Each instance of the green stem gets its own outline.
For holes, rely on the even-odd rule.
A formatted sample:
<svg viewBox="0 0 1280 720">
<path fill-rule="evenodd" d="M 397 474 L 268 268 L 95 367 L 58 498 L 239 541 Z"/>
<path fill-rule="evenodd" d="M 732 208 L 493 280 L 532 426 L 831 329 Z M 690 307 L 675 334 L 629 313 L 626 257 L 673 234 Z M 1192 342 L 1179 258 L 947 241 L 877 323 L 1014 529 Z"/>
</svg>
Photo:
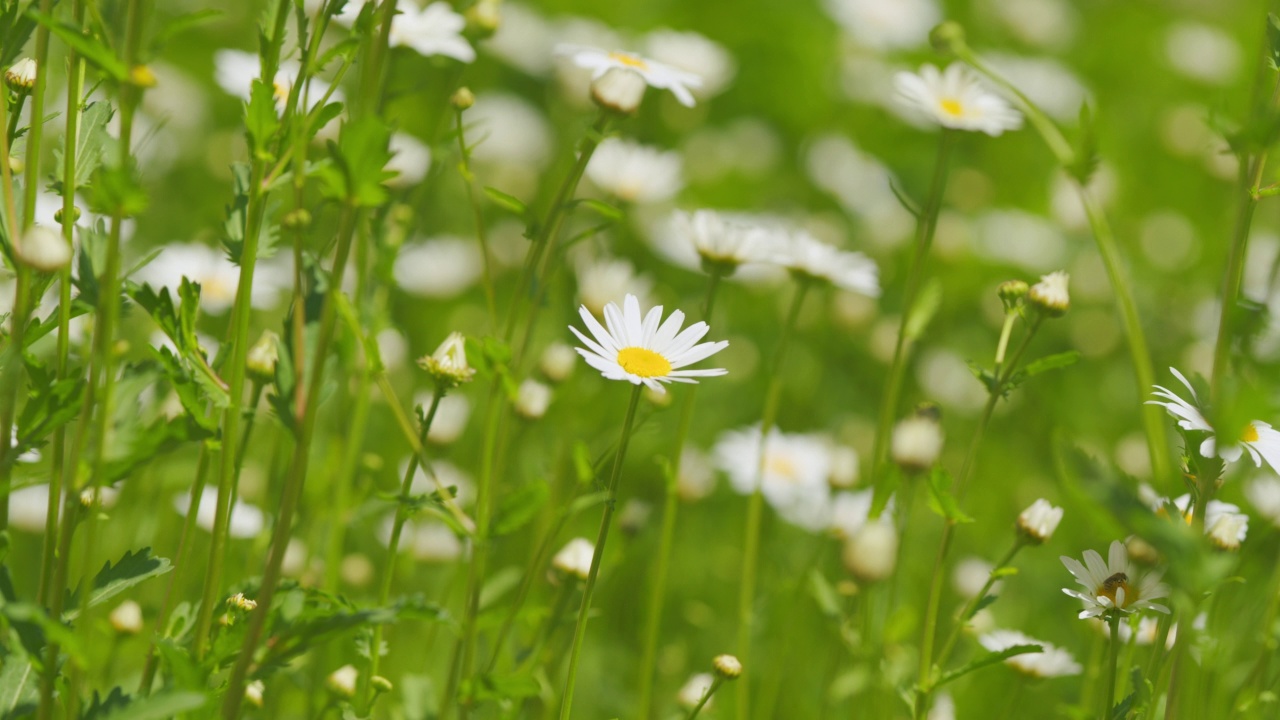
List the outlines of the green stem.
<svg viewBox="0 0 1280 720">
<path fill-rule="evenodd" d="M 1004 361 L 1012 329 L 1019 315 L 1016 310 L 1007 310 L 998 343 L 995 359 L 995 363 L 996 371 L 998 372 Z"/>
<path fill-rule="evenodd" d="M 717 676 L 701 697 L 699 701 L 690 711 L 684 720 L 694 720 L 710 700 L 711 698 L 723 683 L 723 679 Z"/>
<path fill-rule="evenodd" d="M 412 491 L 412 484 L 419 465 L 419 455 L 415 453 L 411 457 L 403 478 L 391 534 L 389 539 L 386 560 L 381 579 L 377 607 L 385 607 L 389 600 L 394 578 L 398 548 L 403 529 L 409 518 L 405 503 Z M 367 714 L 370 710 L 373 697 L 370 679 L 378 674 L 384 626 L 378 623 L 374 628 L 371 649 L 370 669 L 367 677 L 361 679 L 361 706 Z M 446 390 L 445 384 L 437 381 L 430 405 L 419 432 L 419 443 L 425 445 L 430 428 Z"/>
<path fill-rule="evenodd" d="M 888 457 L 889 443 L 897 414 L 903 384 L 905 379 L 909 341 L 908 332 L 925 274 L 925 267 L 935 232 L 949 171 L 949 160 L 955 141 L 956 131 L 943 128 L 933 174 L 925 205 L 918 216 L 915 239 L 904 291 L 903 303 L 896 342 L 879 416 L 872 459 L 872 484 L 877 488 L 876 495 L 881 496 L 888 488 L 882 479 Z M 877 497 L 875 505 L 881 508 L 888 497 Z"/>
<path fill-rule="evenodd" d="M 244 690 L 257 648 L 262 636 L 281 574 L 281 567 L 291 531 L 292 520 L 305 483 L 320 394 L 323 384 L 322 359 L 327 357 L 335 333 L 337 294 L 341 292 L 342 280 L 349 255 L 358 213 L 354 205 L 345 203 L 339 222 L 337 249 L 332 272 L 332 283 L 323 303 L 314 355 L 316 367 L 306 388 L 306 396 L 302 402 L 302 416 L 295 418 L 298 434 L 273 529 L 271 548 L 257 600 L 258 606 L 249 616 L 246 637 L 239 656 L 232 670 L 222 704 L 223 720 L 237 720 L 243 699 Z M 299 347 L 295 351 L 301 354 L 303 349 Z"/>
<path fill-rule="evenodd" d="M 1001 560 L 994 567 L 981 590 L 968 601 L 960 613 L 958 622 L 953 627 L 937 658 L 939 662 L 946 663 L 963 628 L 967 626 L 978 605 L 987 594 L 998 579 L 996 571 L 1008 566 L 1012 559 L 1025 544 L 1019 535 L 1014 544 Z"/>
<path fill-rule="evenodd" d="M 756 590 L 763 505 L 762 485 L 768 437 L 776 422 L 781 397 L 782 367 L 804 300 L 810 287 L 809 281 L 802 280 L 797 283 L 792 303 L 787 315 L 771 365 L 762 416 L 754 488 L 748 501 L 743 558 L 739 589 L 737 655 L 745 670 L 738 684 L 736 713 L 739 720 L 749 719 L 749 675 L 751 667 L 751 640 L 754 623 L 754 604 Z"/>
<path fill-rule="evenodd" d="M 577 672 L 593 595 L 617 500 L 617 492 L 623 464 L 630 438 L 636 411 L 644 386 L 638 384 L 633 387 L 622 427 L 622 431 L 608 484 L 608 498 L 605 503 L 600 527 L 594 549 L 592 560 L 583 591 L 583 595 L 575 627 L 567 679 L 561 702 L 560 720 L 568 720 L 571 714 Z"/>
<path fill-rule="evenodd" d="M 1110 632 L 1109 659 L 1106 681 L 1106 690 L 1102 699 L 1103 705 L 1099 720 L 1110 720 L 1112 708 L 1115 702 L 1116 676 L 1120 644 L 1118 629 L 1121 617 L 1119 612 L 1112 611 L 1108 616 L 1108 624 Z"/>
<path fill-rule="evenodd" d="M 679 480 L 684 449 L 692 419 L 697 386 L 690 387 L 682 399 L 681 409 L 675 445 L 672 451 L 670 473 L 665 486 L 663 517 L 658 553 L 652 575 L 652 586 L 645 615 L 644 642 L 640 665 L 640 695 L 637 716 L 641 720 L 647 720 L 651 714 L 652 700 L 656 671 L 656 657 L 671 557 L 673 553 L 676 520 L 679 507 L 678 498 Z M 710 322 L 716 294 L 723 272 L 712 271 L 708 278 L 708 286 L 703 306 L 703 321 Z"/>
<path fill-rule="evenodd" d="M 9 318 L 9 345 L 5 350 L 3 364 L 0 368 L 0 532 L 7 530 L 11 487 L 11 477 L 14 460 L 11 456 L 14 446 L 12 435 L 15 410 L 24 371 L 24 337 L 29 311 L 28 300 L 31 269 L 19 260 L 15 263 L 16 279 L 14 291 L 13 310 Z M 2 228 L 15 252 L 22 244 L 22 231 L 18 223 L 12 176 L 10 170 L 10 135 L 0 136 L 0 181 L 3 185 L 5 223 Z M 8 111 L 7 98 L 7 83 L 0 81 L 0 126 L 5 125 L 5 116 Z"/>
<path fill-rule="evenodd" d="M 460 168 L 467 194 L 468 202 L 472 210 L 477 240 L 482 254 L 483 283 L 491 327 L 496 328 L 498 324 L 492 264 L 492 259 L 481 205 L 475 191 L 475 177 L 470 164 L 471 148 L 466 144 L 464 116 L 463 109 L 456 109 L 456 122 L 457 138 L 460 155 Z"/>
<path fill-rule="evenodd" d="M 23 188 L 24 194 L 22 228 L 29 228 L 34 222 L 37 193 L 40 183 L 39 173 L 45 111 L 45 98 L 48 72 L 49 36 L 49 27 L 41 23 L 37 28 L 34 60 L 37 67 L 35 84 L 31 92 L 31 112 L 26 144 Z M 52 0 L 40 0 L 40 12 L 46 15 L 50 14 L 53 4 Z"/>
</svg>

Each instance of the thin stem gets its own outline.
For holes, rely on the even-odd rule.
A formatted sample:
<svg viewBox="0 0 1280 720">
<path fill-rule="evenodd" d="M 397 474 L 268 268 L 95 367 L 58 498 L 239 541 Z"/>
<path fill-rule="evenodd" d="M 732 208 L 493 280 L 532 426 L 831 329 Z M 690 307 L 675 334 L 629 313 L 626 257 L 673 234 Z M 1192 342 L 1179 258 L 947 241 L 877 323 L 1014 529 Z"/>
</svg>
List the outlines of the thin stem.
<svg viewBox="0 0 1280 720">
<path fill-rule="evenodd" d="M 749 716 L 749 675 L 751 664 L 751 640 L 754 622 L 754 607 L 757 579 L 761 526 L 763 513 L 762 479 L 767 456 L 767 439 L 775 424 L 780 401 L 783 362 L 805 298 L 810 286 L 809 281 L 802 280 L 797 283 L 793 300 L 785 321 L 770 369 L 761 423 L 758 456 L 756 464 L 754 489 L 748 501 L 743 558 L 739 589 L 737 655 L 745 670 L 738 684 L 736 713 L 739 720 L 746 720 Z"/>
<path fill-rule="evenodd" d="M 1015 310 L 1007 310 L 998 343 L 995 359 L 995 365 L 997 373 L 1004 361 L 1009 340 L 1011 336 L 1012 329 L 1019 315 Z"/>
<path fill-rule="evenodd" d="M 459 108 L 455 113 L 458 146 L 460 154 L 460 169 L 473 215 L 476 235 L 482 255 L 483 283 L 491 327 L 496 328 L 498 324 L 492 264 L 492 259 L 481 205 L 475 191 L 475 177 L 470 165 L 471 149 L 466 142 L 465 134 L 464 111 Z"/>
<path fill-rule="evenodd" d="M 937 657 L 939 662 L 946 663 L 963 628 L 967 626 L 978 605 L 987 594 L 998 579 L 996 572 L 1001 569 L 1008 566 L 1012 559 L 1025 544 L 1019 534 L 1014 544 L 1001 560 L 993 568 L 980 591 L 976 594 L 966 603 L 959 616 L 958 622 L 953 626 L 952 630 Z"/>
<path fill-rule="evenodd" d="M 1106 690 L 1102 699 L 1103 703 L 1102 711 L 1100 715 L 1101 720 L 1110 720 L 1111 710 L 1115 702 L 1115 692 L 1117 667 L 1120 644 L 1119 639 L 1119 633 L 1120 613 L 1113 611 L 1108 616 L 1108 624 L 1110 632 L 1109 659 L 1106 681 Z"/>
<path fill-rule="evenodd" d="M 409 514 L 404 503 L 410 495 L 419 464 L 419 455 L 415 453 L 411 457 L 403 478 L 391 534 L 389 539 L 386 560 L 382 575 L 378 598 L 378 607 L 385 607 L 389 600 L 394 578 L 398 548 L 403 529 L 409 518 Z M 368 679 L 361 679 L 361 706 L 368 712 L 373 699 L 370 679 L 378 674 L 384 628 L 383 624 L 377 624 L 374 628 Z M 419 436 L 419 444 L 425 444 L 430 428 L 446 390 L 445 384 L 437 381 L 428 411 L 422 424 Z"/>
<path fill-rule="evenodd" d="M 608 484 L 608 498 L 605 503 L 600 527 L 594 549 L 592 560 L 583 591 L 583 595 L 575 627 L 567 680 L 561 702 L 560 720 L 568 720 L 571 714 L 577 672 L 593 595 L 617 500 L 617 491 L 623 463 L 629 443 L 632 427 L 643 386 L 636 384 L 632 391 L 623 424 L 622 431 Z"/>
<path fill-rule="evenodd" d="M 704 693 L 697 704 L 691 709 L 685 720 L 694 720 L 710 700 L 711 698 L 723 683 L 723 679 L 717 675 L 711 684 Z"/>
<path fill-rule="evenodd" d="M 14 289 L 13 311 L 10 316 L 9 346 L 6 350 L 3 367 L 0 367 L 0 533 L 7 529 L 11 488 L 14 443 L 12 437 L 15 410 L 24 370 L 24 337 L 29 311 L 28 300 L 31 269 L 19 260 L 15 264 L 17 278 Z M 12 176 L 10 170 L 10 134 L 0 135 L 0 181 L 3 185 L 5 223 L 3 230 L 15 252 L 22 244 L 22 231 L 18 223 Z M 7 83 L 0 79 L 0 126 L 4 126 L 7 110 Z"/>
<path fill-rule="evenodd" d="M 889 442 L 897 413 L 903 384 L 905 379 L 909 341 L 908 332 L 925 274 L 925 266 L 934 235 L 949 171 L 949 160 L 955 141 L 955 131 L 942 129 L 933 175 L 925 204 L 917 218 L 916 233 L 904 291 L 903 303 L 894 353 L 880 410 L 872 459 L 872 484 L 878 488 L 884 487 L 881 477 L 888 459 Z M 878 504 L 885 499 L 877 498 Z"/>
</svg>

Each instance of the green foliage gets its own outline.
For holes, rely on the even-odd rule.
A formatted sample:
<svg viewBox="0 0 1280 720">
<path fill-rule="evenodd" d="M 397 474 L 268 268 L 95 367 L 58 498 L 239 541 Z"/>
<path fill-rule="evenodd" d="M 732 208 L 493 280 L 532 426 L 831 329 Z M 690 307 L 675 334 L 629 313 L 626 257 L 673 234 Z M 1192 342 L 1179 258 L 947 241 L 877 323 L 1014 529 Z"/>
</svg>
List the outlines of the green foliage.
<svg viewBox="0 0 1280 720">
<path fill-rule="evenodd" d="M 129 551 L 115 563 L 106 563 L 93 579 L 89 591 L 89 595 L 82 606 L 79 593 L 69 593 L 64 604 L 68 609 L 63 614 L 63 619 L 68 622 L 74 621 L 79 615 L 82 608 L 92 608 L 149 579 L 169 572 L 172 568 L 169 559 L 151 556 L 151 548 L 147 547 L 137 551 Z"/>
<path fill-rule="evenodd" d="M 967 663 L 956 669 L 943 673 L 933 685 L 934 688 L 943 686 L 977 670 L 1002 662 L 1007 659 L 1023 654 L 1043 652 L 1043 646 L 1035 644 L 1015 645 L 998 652 L 988 652 Z"/>
<path fill-rule="evenodd" d="M 384 168 L 392 156 L 388 148 L 390 132 L 384 122 L 367 115 L 342 125 L 338 142 L 328 144 L 331 165 L 318 168 L 316 172 L 326 196 L 357 206 L 370 207 L 384 203 L 388 197 L 384 182 L 395 175 Z"/>
<path fill-rule="evenodd" d="M 929 501 L 930 509 L 951 524 L 966 523 L 971 523 L 975 520 L 961 510 L 958 502 L 951 491 L 952 479 L 950 475 L 946 470 L 939 466 L 934 468 L 927 479 L 930 492 Z"/>
<path fill-rule="evenodd" d="M 60 20 L 32 9 L 28 9 L 26 14 L 35 21 L 48 28 L 50 32 L 73 49 L 103 74 L 116 82 L 125 82 L 129 76 L 129 67 L 101 39 L 88 34 L 69 22 Z M 31 29 L 27 28 L 26 32 L 30 33 Z"/>
<path fill-rule="evenodd" d="M 76 187 L 82 187 L 87 184 L 107 157 L 114 156 L 116 149 L 116 142 L 107 131 L 107 127 L 114 114 L 114 110 L 110 103 L 103 101 L 97 101 L 86 104 L 81 113 L 80 126 L 75 148 L 76 166 L 75 183 Z M 66 193 L 61 178 L 56 177 L 51 184 L 51 189 L 61 195 Z M 54 149 L 54 157 L 58 166 L 63 166 L 65 149 L 60 147 Z"/>
</svg>

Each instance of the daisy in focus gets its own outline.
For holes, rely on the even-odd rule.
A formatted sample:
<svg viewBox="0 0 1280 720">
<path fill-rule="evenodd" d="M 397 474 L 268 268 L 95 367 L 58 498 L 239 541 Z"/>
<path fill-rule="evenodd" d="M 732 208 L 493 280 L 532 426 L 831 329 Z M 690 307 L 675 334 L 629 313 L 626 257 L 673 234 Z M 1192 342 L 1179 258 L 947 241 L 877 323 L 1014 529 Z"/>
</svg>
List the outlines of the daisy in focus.
<svg viewBox="0 0 1280 720">
<path fill-rule="evenodd" d="M 1146 610 L 1169 613 L 1168 607 L 1151 602 L 1169 595 L 1169 587 L 1159 582 L 1159 574 L 1150 574 L 1140 577 L 1130 563 L 1125 545 L 1119 541 L 1112 541 L 1107 562 L 1094 550 L 1085 551 L 1083 564 L 1075 559 L 1064 556 L 1059 557 L 1064 565 L 1084 588 L 1085 592 L 1064 588 L 1063 592 L 1082 601 L 1085 607 L 1079 614 L 1080 619 L 1100 617 L 1114 609 L 1124 613 L 1130 613 Z"/>
<path fill-rule="evenodd" d="M 1156 385 L 1153 394 L 1161 400 L 1151 400 L 1146 403 L 1162 406 L 1177 420 L 1177 424 L 1185 431 L 1211 433 L 1199 446 L 1199 453 L 1206 458 L 1218 457 L 1228 464 L 1238 461 L 1247 450 L 1256 466 L 1261 467 L 1263 459 L 1275 470 L 1280 472 L 1280 432 L 1266 422 L 1255 420 L 1247 423 L 1237 441 L 1228 444 L 1219 442 L 1215 431 L 1203 414 L 1200 401 L 1193 387 L 1183 374 L 1171 366 L 1170 371 L 1187 389 L 1193 401 L 1188 402 L 1166 387 Z"/>
<path fill-rule="evenodd" d="M 686 107 L 694 107 L 695 101 L 691 89 L 701 87 L 702 81 L 698 75 L 631 53 L 620 51 L 608 51 L 591 47 L 569 44 L 561 44 L 555 47 L 555 53 L 567 57 L 575 65 L 592 71 L 592 80 L 599 78 L 611 69 L 618 68 L 634 71 L 641 76 L 650 87 L 670 90 L 679 102 Z"/>
<path fill-rule="evenodd" d="M 1022 115 L 1002 98 L 987 90 L 973 73 L 959 63 L 954 63 L 941 71 L 933 65 L 924 65 L 919 73 L 899 72 L 894 79 L 896 92 L 903 105 L 930 122 L 946 128 L 983 132 L 994 137 L 1008 130 L 1016 130 L 1022 126 Z"/>
<path fill-rule="evenodd" d="M 697 383 L 696 377 L 720 376 L 728 372 L 724 369 L 704 369 L 682 370 L 686 366 L 699 362 L 727 347 L 728 341 L 698 343 L 710 329 L 704 321 L 696 323 L 681 331 L 685 315 L 677 309 L 663 322 L 661 306 L 655 306 L 642 316 L 638 299 L 633 295 L 627 294 L 622 309 L 610 302 L 604 309 L 604 327 L 584 305 L 580 309 L 580 315 L 594 339 L 590 338 L 573 326 L 569 328 L 586 347 L 576 349 L 587 363 L 601 372 L 606 379 L 628 381 L 635 385 L 643 384 L 654 392 L 665 393 L 663 385 L 669 383 Z"/>
<path fill-rule="evenodd" d="M 1019 645 L 1041 645 L 1041 651 L 1022 654 L 1005 659 L 1004 663 L 1025 675 L 1035 678 L 1050 678 L 1077 675 L 1082 672 L 1082 668 L 1067 650 L 1012 630 L 994 630 L 980 636 L 977 641 L 990 652 L 1000 652 Z"/>
</svg>

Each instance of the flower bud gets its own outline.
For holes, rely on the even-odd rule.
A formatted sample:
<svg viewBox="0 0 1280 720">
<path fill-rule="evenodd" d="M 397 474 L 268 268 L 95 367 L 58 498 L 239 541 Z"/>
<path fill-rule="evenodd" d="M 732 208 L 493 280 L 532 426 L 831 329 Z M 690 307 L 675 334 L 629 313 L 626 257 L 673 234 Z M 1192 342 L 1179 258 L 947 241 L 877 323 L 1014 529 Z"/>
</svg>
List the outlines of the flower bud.
<svg viewBox="0 0 1280 720">
<path fill-rule="evenodd" d="M 498 0 L 479 0 L 464 12 L 467 30 L 476 36 L 482 38 L 486 38 L 493 35 L 498 29 L 501 23 L 500 5 Z"/>
<path fill-rule="evenodd" d="M 343 698 L 351 698 L 355 696 L 359 672 L 352 664 L 347 664 L 329 674 L 325 682 L 327 689 L 336 696 Z"/>
<path fill-rule="evenodd" d="M 279 353 L 278 347 L 279 337 L 272 331 L 268 330 L 263 332 L 260 338 L 248 351 L 246 357 L 246 370 L 248 374 L 254 381 L 265 384 L 271 382 L 274 377 Z"/>
<path fill-rule="evenodd" d="M 23 172 L 25 168 L 25 162 L 23 158 L 10 155 L 9 162 L 10 169 L 13 174 L 19 174 Z"/>
<path fill-rule="evenodd" d="M 244 693 L 245 700 L 251 705 L 258 708 L 262 708 L 264 703 L 265 683 L 261 680 L 254 680 L 246 685 Z"/>
<path fill-rule="evenodd" d="M 733 680 L 739 678 L 743 670 L 741 663 L 735 656 L 726 654 L 715 656 L 712 663 L 715 674 L 719 677 L 725 680 Z"/>
<path fill-rule="evenodd" d="M 384 693 L 391 692 L 394 687 L 390 680 L 380 675 L 374 675 L 371 679 L 370 683 L 375 693 Z"/>
<path fill-rule="evenodd" d="M 1068 290 L 1069 275 L 1063 271 L 1057 271 L 1041 277 L 1038 283 L 1030 288 L 1027 296 L 1029 303 L 1048 316 L 1055 317 L 1063 315 L 1069 308 L 1070 302 Z"/>
<path fill-rule="evenodd" d="M 143 88 L 150 88 L 156 86 L 157 80 L 152 70 L 146 64 L 140 64 L 132 67 L 129 72 L 129 80 L 133 85 Z"/>
<path fill-rule="evenodd" d="M 50 228 L 33 223 L 22 236 L 21 242 L 14 245 L 14 251 L 18 259 L 26 265 L 42 272 L 56 272 L 68 266 L 72 258 L 72 249 L 68 242 L 57 232 Z"/>
<path fill-rule="evenodd" d="M 581 580 L 585 580 L 589 573 L 595 550 L 593 544 L 585 538 L 576 538 L 569 541 L 552 559 L 552 567 L 562 575 L 568 577 L 575 577 Z"/>
<path fill-rule="evenodd" d="M 30 58 L 22 58 L 9 67 L 5 73 L 5 81 L 16 91 L 22 93 L 30 92 L 36 83 L 37 75 L 37 66 L 34 60 Z"/>
<path fill-rule="evenodd" d="M 242 593 L 238 593 L 226 599 L 227 605 L 232 608 L 242 610 L 247 612 L 254 610 L 257 606 L 256 601 L 248 598 Z"/>
<path fill-rule="evenodd" d="M 143 630 L 143 615 L 141 607 L 135 601 L 126 600 L 114 608 L 109 615 L 109 622 L 114 630 L 121 635 L 135 635 Z"/>
<path fill-rule="evenodd" d="M 468 87 L 464 86 L 457 89 L 451 97 L 450 101 L 454 108 L 458 110 L 466 110 L 470 108 L 474 105 L 476 99 L 474 94 Z"/>
<path fill-rule="evenodd" d="M 893 525 L 885 520 L 875 520 L 866 523 L 846 541 L 843 551 L 843 560 L 846 567 L 855 578 L 864 583 L 872 583 L 890 577 L 895 569 L 898 546 L 898 539 Z"/>
<path fill-rule="evenodd" d="M 306 229 L 311 223 L 312 217 L 309 211 L 304 208 L 299 208 L 286 213 L 281 219 L 281 225 L 286 230 L 294 231 Z"/>
<path fill-rule="evenodd" d="M 544 384 L 531 379 L 526 379 L 519 387 L 514 406 L 516 413 L 525 419 L 534 420 L 541 418 L 545 413 L 552 399 L 551 388 Z"/>
<path fill-rule="evenodd" d="M 78 207 L 72 205 L 72 222 L 73 224 L 79 220 L 81 216 L 81 212 Z M 55 211 L 54 219 L 60 226 L 63 222 L 63 210 L 61 207 Z"/>
<path fill-rule="evenodd" d="M 966 44 L 965 30 L 959 23 L 952 21 L 946 21 L 934 27 L 930 33 L 929 38 L 931 45 L 940 52 L 950 53 Z"/>
<path fill-rule="evenodd" d="M 593 101 L 602 108 L 621 115 L 630 115 L 636 112 L 647 87 L 646 81 L 639 73 L 626 68 L 614 67 L 591 83 L 590 90 Z"/>
<path fill-rule="evenodd" d="M 1018 533 L 1024 538 L 1035 544 L 1042 544 L 1051 538 L 1063 515 L 1063 509 L 1052 506 L 1046 499 L 1038 499 L 1018 516 L 1016 525 Z"/>
<path fill-rule="evenodd" d="M 464 335 L 453 331 L 432 355 L 419 359 L 419 365 L 435 378 L 437 382 L 449 388 L 471 380 L 476 371 L 467 364 Z"/>
<path fill-rule="evenodd" d="M 1001 283 L 997 288 L 997 294 L 1003 303 L 1006 309 L 1011 309 L 1018 304 L 1021 299 L 1026 296 L 1029 290 L 1029 286 L 1025 281 L 1019 280 L 1010 280 Z"/>
<path fill-rule="evenodd" d="M 548 346 L 541 355 L 539 366 L 543 374 L 551 381 L 557 383 L 562 382 L 570 376 L 577 362 L 578 354 L 572 347 L 564 343 L 556 342 Z"/>
<path fill-rule="evenodd" d="M 918 414 L 904 419 L 894 428 L 891 440 L 891 455 L 894 461 L 908 472 L 920 472 L 930 469 L 937 460 L 943 446 L 944 436 L 938 419 L 928 414 Z"/>
</svg>

